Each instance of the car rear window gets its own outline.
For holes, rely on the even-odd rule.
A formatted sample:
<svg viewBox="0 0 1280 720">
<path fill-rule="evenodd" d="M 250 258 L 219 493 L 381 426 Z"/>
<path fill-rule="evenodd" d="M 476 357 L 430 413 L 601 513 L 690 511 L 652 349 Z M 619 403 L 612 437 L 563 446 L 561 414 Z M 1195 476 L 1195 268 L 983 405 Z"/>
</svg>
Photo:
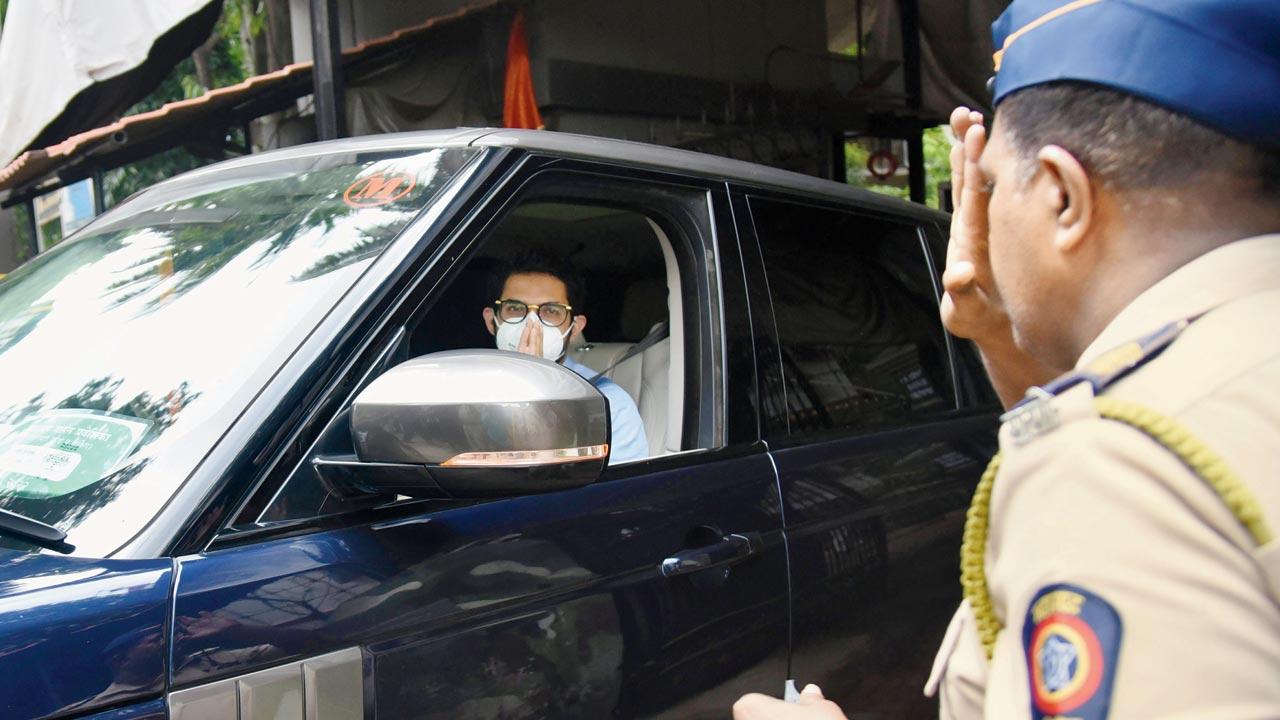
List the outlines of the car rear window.
<svg viewBox="0 0 1280 720">
<path fill-rule="evenodd" d="M 939 315 L 936 294 L 918 231 L 912 224 L 805 204 L 753 197 L 748 202 L 763 253 L 780 346 L 781 366 L 766 364 L 761 411 L 769 434 L 798 434 L 835 429 L 881 428 L 951 411 L 955 405 L 946 341 Z"/>
</svg>

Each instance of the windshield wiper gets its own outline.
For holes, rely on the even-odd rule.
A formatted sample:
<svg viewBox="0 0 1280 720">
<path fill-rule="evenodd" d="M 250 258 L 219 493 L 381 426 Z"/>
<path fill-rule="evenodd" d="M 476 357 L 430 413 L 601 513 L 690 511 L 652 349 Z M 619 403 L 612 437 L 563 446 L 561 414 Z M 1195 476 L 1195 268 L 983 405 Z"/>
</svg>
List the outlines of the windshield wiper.
<svg viewBox="0 0 1280 720">
<path fill-rule="evenodd" d="M 17 513 L 0 508 L 0 534 L 5 534 L 60 553 L 68 554 L 74 550 L 74 546 L 65 543 L 66 533 L 53 526 Z"/>
</svg>

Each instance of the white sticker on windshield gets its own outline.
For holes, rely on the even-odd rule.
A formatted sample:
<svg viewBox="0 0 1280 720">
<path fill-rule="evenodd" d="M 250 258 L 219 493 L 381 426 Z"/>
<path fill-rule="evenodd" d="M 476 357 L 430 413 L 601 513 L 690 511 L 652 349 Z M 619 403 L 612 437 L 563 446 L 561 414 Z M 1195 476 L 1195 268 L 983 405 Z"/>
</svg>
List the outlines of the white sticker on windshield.
<svg viewBox="0 0 1280 720">
<path fill-rule="evenodd" d="M 81 454 L 52 448 L 20 444 L 8 449 L 0 458 L 0 467 L 9 472 L 24 474 L 39 479 L 55 482 L 61 482 L 67 479 L 80 463 L 82 459 Z"/>
<path fill-rule="evenodd" d="M 44 498 L 64 495 L 96 482 L 112 473 L 135 451 L 151 425 L 150 421 L 109 412 L 79 409 L 59 409 L 38 413 L 17 426 L 6 436 L 0 438 L 0 491 L 30 498 Z"/>
</svg>

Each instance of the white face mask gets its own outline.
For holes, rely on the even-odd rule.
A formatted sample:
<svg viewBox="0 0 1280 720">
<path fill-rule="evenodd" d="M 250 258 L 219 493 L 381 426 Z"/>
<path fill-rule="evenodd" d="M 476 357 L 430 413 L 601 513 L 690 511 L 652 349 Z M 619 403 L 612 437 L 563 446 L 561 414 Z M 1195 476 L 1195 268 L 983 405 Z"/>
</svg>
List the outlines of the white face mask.
<svg viewBox="0 0 1280 720">
<path fill-rule="evenodd" d="M 541 324 L 535 313 L 530 312 L 522 323 L 511 323 L 495 321 L 498 325 L 495 337 L 497 349 L 517 352 L 524 327 L 529 324 Z M 562 333 L 551 327 L 542 326 L 542 358 L 556 362 L 564 353 L 566 337 L 572 329 L 571 323 L 570 328 Z"/>
</svg>

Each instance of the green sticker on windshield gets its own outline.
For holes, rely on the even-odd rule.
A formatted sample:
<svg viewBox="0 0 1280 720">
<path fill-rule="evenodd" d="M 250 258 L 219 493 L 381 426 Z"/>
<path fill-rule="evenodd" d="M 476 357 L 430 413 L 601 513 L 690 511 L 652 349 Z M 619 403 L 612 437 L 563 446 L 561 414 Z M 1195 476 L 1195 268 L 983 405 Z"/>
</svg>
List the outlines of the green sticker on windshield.
<svg viewBox="0 0 1280 720">
<path fill-rule="evenodd" d="M 114 470 L 140 443 L 152 423 L 140 419 L 101 411 L 64 409 L 41 412 L 0 438 L 0 493 L 8 493 L 27 498 L 45 498 L 65 495 L 100 480 Z"/>
</svg>

